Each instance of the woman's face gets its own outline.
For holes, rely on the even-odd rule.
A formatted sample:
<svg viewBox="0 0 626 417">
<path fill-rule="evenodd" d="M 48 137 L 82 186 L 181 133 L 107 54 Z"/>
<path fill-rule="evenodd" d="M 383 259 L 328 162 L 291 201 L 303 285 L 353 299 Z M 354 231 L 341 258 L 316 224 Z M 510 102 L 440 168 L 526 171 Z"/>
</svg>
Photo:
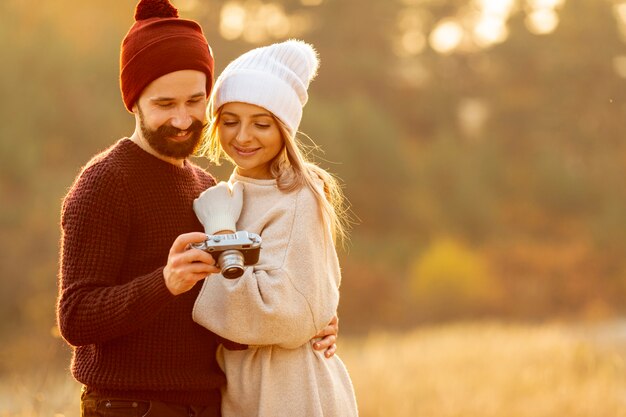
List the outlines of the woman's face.
<svg viewBox="0 0 626 417">
<path fill-rule="evenodd" d="M 243 176 L 259 179 L 272 179 L 270 169 L 271 163 L 283 148 L 284 142 L 277 122 L 269 111 L 261 107 L 247 103 L 233 102 L 225 104 L 222 109 L 219 123 L 217 128 L 221 146 L 237 167 L 237 172 Z"/>
</svg>

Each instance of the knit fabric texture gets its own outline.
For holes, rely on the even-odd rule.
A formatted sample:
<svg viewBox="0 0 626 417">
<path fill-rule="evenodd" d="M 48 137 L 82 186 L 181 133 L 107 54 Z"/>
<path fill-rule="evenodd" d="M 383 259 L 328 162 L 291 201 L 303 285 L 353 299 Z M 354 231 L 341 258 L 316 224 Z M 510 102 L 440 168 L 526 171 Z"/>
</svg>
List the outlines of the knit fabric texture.
<svg viewBox="0 0 626 417">
<path fill-rule="evenodd" d="M 246 269 L 243 276 L 233 280 L 226 279 L 217 273 L 206 278 L 193 310 L 194 320 L 216 333 L 230 340 L 250 345 L 247 350 L 218 349 L 218 359 L 226 375 L 228 383 L 223 393 L 222 413 L 224 417 L 247 416 L 271 417 L 290 416 L 325 417 L 349 417 L 358 415 L 352 384 L 345 366 L 337 355 L 329 359 L 313 349 L 310 341 L 330 320 L 336 312 L 339 300 L 340 268 L 330 231 L 324 227 L 319 207 L 312 191 L 307 186 L 288 194 L 279 190 L 275 180 L 250 179 L 234 173 L 230 182 L 238 181 L 244 184 L 243 207 L 236 228 L 260 234 L 263 240 L 259 263 Z"/>
<path fill-rule="evenodd" d="M 213 81 L 214 61 L 211 50 L 200 26 L 197 22 L 179 18 L 177 11 L 167 0 L 141 0 L 137 6 L 135 17 L 136 21 L 129 30 L 122 43 L 120 54 L 120 87 L 125 105 L 128 111 L 132 113 L 132 108 L 144 89 L 153 81 L 162 76 L 172 72 L 183 70 L 196 70 L 206 73 L 206 93 L 209 97 Z"/>
<path fill-rule="evenodd" d="M 317 53 L 311 45 L 299 40 L 290 40 L 251 50 L 237 58 L 227 66 L 216 80 L 212 96 L 211 113 L 215 116 L 219 108 L 223 105 L 230 102 L 241 102 L 256 105 L 268 110 L 286 124 L 292 135 L 297 131 L 302 118 L 303 107 L 308 101 L 307 89 L 312 79 L 316 76 L 319 65 Z"/>
<path fill-rule="evenodd" d="M 192 202 L 202 191 L 215 183 L 213 178 L 202 169 L 186 161 L 184 167 L 178 167 L 150 155 L 129 139 L 122 139 L 109 149 L 98 155 L 84 167 L 63 202 L 61 221 L 62 231 L 59 289 L 57 316 L 62 336 L 73 346 L 72 373 L 76 379 L 100 394 L 118 397 L 151 399 L 182 404 L 210 405 L 219 401 L 219 389 L 226 381 L 215 359 L 219 338 L 192 321 L 191 313 L 200 285 L 181 295 L 173 296 L 165 286 L 163 271 L 171 245 L 179 234 L 203 230 L 192 209 Z"/>
</svg>

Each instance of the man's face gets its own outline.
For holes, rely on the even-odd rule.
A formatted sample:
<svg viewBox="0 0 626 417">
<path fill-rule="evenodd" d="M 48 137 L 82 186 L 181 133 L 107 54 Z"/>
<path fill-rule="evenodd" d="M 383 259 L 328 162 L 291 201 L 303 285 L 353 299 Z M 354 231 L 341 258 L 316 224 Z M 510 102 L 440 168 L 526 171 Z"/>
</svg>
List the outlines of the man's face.
<svg viewBox="0 0 626 417">
<path fill-rule="evenodd" d="M 143 138 L 153 150 L 164 156 L 176 159 L 183 159 L 192 154 L 197 149 L 202 139 L 205 125 L 206 95 L 206 76 L 203 72 L 191 70 L 184 70 L 167 74 L 157 79 L 146 87 L 137 102 L 134 109 L 138 117 Z"/>
</svg>

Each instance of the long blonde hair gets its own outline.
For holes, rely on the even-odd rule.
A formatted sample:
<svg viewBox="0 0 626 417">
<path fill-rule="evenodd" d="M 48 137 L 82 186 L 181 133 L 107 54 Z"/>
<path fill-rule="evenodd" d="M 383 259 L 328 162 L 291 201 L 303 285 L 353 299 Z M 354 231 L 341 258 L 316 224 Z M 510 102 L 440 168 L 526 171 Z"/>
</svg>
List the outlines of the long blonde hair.
<svg viewBox="0 0 626 417">
<path fill-rule="evenodd" d="M 291 134 L 288 128 L 282 121 L 272 114 L 282 136 L 284 145 L 282 149 L 272 162 L 270 168 L 271 175 L 276 179 L 279 190 L 289 192 L 299 189 L 303 186 L 307 186 L 315 196 L 321 210 L 322 217 L 329 228 L 334 241 L 339 241 L 343 243 L 347 242 L 347 233 L 352 223 L 349 206 L 339 182 L 337 178 L 309 160 L 307 156 L 307 147 L 297 138 L 295 134 Z M 222 157 L 231 160 L 221 146 L 218 131 L 223 106 L 214 112 L 214 116 L 211 120 L 202 144 L 197 155 L 207 157 L 213 164 L 220 165 Z M 317 177 L 323 181 L 323 193 L 315 183 Z"/>
</svg>

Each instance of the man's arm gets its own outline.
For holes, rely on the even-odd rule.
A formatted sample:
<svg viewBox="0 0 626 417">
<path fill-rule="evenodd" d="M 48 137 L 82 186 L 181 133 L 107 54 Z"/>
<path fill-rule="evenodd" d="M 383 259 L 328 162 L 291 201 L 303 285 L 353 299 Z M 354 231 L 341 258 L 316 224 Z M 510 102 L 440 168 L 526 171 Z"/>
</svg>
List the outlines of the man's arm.
<svg viewBox="0 0 626 417">
<path fill-rule="evenodd" d="M 178 294 L 191 288 L 201 274 L 215 272 L 211 256 L 198 250 L 188 254 L 184 253 L 185 239 L 175 241 L 165 266 L 142 275 L 121 281 L 120 272 L 128 255 L 128 244 L 131 227 L 131 210 L 123 176 L 119 173 L 96 165 L 88 167 L 70 191 L 64 202 L 62 216 L 62 240 L 57 318 L 61 333 L 68 343 L 77 346 L 105 342 L 131 333 L 149 321 Z M 190 240 L 204 239 L 204 234 L 199 234 Z"/>
</svg>

